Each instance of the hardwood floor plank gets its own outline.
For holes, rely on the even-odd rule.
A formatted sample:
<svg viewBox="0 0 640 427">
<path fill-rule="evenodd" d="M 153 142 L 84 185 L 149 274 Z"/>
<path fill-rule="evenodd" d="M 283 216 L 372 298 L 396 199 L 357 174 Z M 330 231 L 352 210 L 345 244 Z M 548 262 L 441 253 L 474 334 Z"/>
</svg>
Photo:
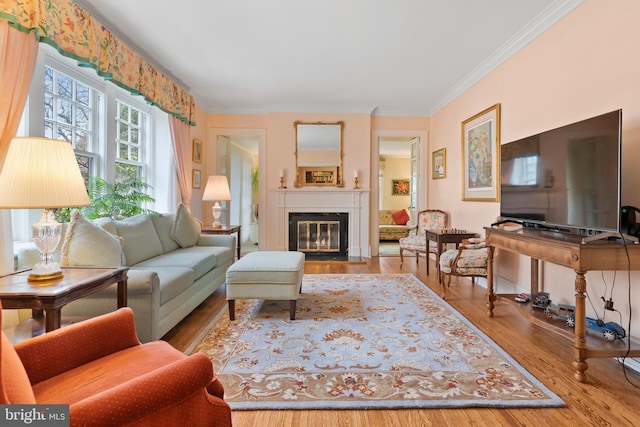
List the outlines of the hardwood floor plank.
<svg viewBox="0 0 640 427">
<path fill-rule="evenodd" d="M 579 383 L 574 379 L 572 346 L 570 341 L 532 324 L 522 316 L 511 302 L 497 300 L 493 319 L 486 316 L 485 289 L 480 285 L 471 285 L 470 279 L 453 277 L 447 292 L 447 301 L 508 353 L 519 363 L 566 402 L 566 408 L 528 408 L 508 409 L 486 408 L 385 410 L 316 410 L 232 411 L 234 427 L 257 426 L 313 427 L 336 426 L 362 427 L 379 426 L 459 426 L 463 425 L 488 426 L 634 426 L 640 424 L 640 391 L 626 380 L 621 365 L 613 359 L 588 359 L 587 383 Z M 418 267 L 412 260 L 399 267 L 399 257 L 373 257 L 362 263 L 328 262 L 306 262 L 305 274 L 413 273 L 437 293 L 441 293 L 432 259 L 430 275 L 426 275 L 425 259 L 421 258 Z M 226 306 L 224 285 L 163 338 L 183 352 L 221 309 Z M 640 375 L 627 370 L 628 377 L 636 384 L 640 385 Z"/>
</svg>

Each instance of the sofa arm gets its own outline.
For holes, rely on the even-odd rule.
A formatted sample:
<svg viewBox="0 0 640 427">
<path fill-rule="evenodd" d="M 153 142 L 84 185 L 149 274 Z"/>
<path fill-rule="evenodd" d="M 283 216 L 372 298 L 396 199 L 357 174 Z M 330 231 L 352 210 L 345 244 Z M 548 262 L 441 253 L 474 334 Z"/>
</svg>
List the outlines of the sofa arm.
<svg viewBox="0 0 640 427">
<path fill-rule="evenodd" d="M 196 244 L 198 246 L 216 246 L 227 247 L 232 249 L 236 249 L 236 235 L 216 235 L 202 234 Z"/>
<path fill-rule="evenodd" d="M 87 363 L 105 356 L 140 344 L 136 334 L 133 311 L 126 307 L 113 312 L 76 323 L 18 343 L 14 347 L 22 362 L 32 384 L 36 384 Z"/>
<path fill-rule="evenodd" d="M 146 417 L 185 399 L 196 393 L 201 393 L 202 399 L 208 399 L 212 405 L 219 403 L 226 407 L 230 418 L 230 411 L 225 401 L 204 392 L 206 387 L 214 380 L 212 364 L 208 357 L 203 353 L 195 354 L 104 391 L 95 396 L 70 405 L 70 417 L 74 425 L 108 426 L 119 425 L 124 425 Z"/>
</svg>

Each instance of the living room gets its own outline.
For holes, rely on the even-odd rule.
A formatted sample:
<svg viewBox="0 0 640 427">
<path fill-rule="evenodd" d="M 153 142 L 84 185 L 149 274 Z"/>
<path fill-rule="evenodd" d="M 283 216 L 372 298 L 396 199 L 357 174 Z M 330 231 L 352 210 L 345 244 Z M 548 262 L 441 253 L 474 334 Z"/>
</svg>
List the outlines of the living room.
<svg viewBox="0 0 640 427">
<path fill-rule="evenodd" d="M 461 123 L 495 104 L 500 104 L 500 141 L 504 143 L 620 108 L 623 112 L 622 132 L 621 205 L 640 206 L 640 179 L 633 160 L 640 158 L 640 104 L 635 89 L 640 68 L 636 42 L 640 37 L 636 19 L 640 14 L 640 7 L 635 0 L 616 0 L 615 4 L 598 0 L 584 0 L 560 20 L 462 91 L 447 99 L 431 115 L 411 116 L 378 115 L 368 108 L 309 112 L 271 111 L 249 114 L 213 113 L 196 105 L 195 126 L 191 127 L 190 139 L 196 138 L 204 142 L 204 163 L 191 163 L 190 168 L 201 168 L 203 177 L 218 172 L 217 136 L 232 133 L 258 134 L 260 141 L 259 167 L 260 175 L 260 250 L 283 250 L 277 217 L 278 207 L 270 196 L 277 192 L 280 185 L 280 171 L 284 171 L 286 191 L 294 193 L 295 160 L 295 121 L 314 122 L 344 122 L 344 188 L 338 191 L 353 192 L 353 172 L 357 171 L 360 186 L 368 195 L 369 200 L 378 200 L 381 190 L 378 183 L 378 146 L 380 137 L 417 133 L 421 135 L 421 177 L 422 201 L 417 207 L 441 209 L 449 213 L 452 226 L 480 233 L 500 215 L 500 202 L 462 201 L 463 181 Z M 637 336 L 640 320 L 637 315 L 638 302 L 629 286 L 639 278 L 639 273 L 631 270 L 628 280 L 620 281 L 621 272 L 617 272 L 619 283 L 612 291 L 600 282 L 615 283 L 616 272 L 596 272 L 589 273 L 587 289 L 599 303 L 601 294 L 615 300 L 631 336 Z M 494 259 L 497 290 L 506 293 L 526 292 L 531 273 L 528 258 L 499 251 Z M 554 302 L 573 302 L 575 273 L 570 269 L 547 263 L 541 273 L 546 284 L 567 283 L 552 289 Z M 358 235 L 359 255 L 370 262 L 377 229 L 377 212 L 374 202 L 366 205 L 366 231 Z M 204 187 L 191 189 L 191 211 L 206 224 L 212 223 L 211 203 L 202 201 Z M 431 168 L 432 152 L 446 148 L 446 179 L 432 179 Z M 174 199 L 168 196 L 161 210 L 171 209 Z M 587 306 L 587 314 L 602 311 L 599 304 L 596 309 Z M 478 292 L 464 294 L 468 298 L 483 298 Z M 424 276 L 423 271 L 411 266 L 409 272 Z M 573 382 L 568 370 L 560 381 Z M 476 310 L 484 310 L 483 305 L 477 303 Z M 596 365 L 595 371 L 606 369 L 601 365 Z M 473 422 L 461 416 L 459 422 Z M 605 385 L 615 389 L 615 383 Z"/>
</svg>

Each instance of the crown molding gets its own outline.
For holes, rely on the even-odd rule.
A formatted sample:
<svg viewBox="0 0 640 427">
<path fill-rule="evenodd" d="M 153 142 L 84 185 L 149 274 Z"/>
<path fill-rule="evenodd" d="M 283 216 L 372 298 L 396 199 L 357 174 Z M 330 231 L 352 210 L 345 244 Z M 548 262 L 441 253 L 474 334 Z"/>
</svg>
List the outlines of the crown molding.
<svg viewBox="0 0 640 427">
<path fill-rule="evenodd" d="M 484 61 L 450 89 L 432 108 L 429 115 L 432 116 L 449 103 L 462 94 L 518 51 L 524 47 L 584 2 L 584 0 L 557 0 L 547 7 L 526 26 L 511 38 Z"/>
</svg>

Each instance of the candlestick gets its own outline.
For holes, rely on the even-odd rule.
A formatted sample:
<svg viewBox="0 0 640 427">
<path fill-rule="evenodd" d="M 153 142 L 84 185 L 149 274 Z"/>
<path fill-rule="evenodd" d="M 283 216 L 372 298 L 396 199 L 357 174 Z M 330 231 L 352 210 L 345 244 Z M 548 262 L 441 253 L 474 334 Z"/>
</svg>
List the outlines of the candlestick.
<svg viewBox="0 0 640 427">
<path fill-rule="evenodd" d="M 358 189 L 360 188 L 359 185 L 359 181 L 358 177 L 355 177 L 354 180 L 354 189 Z"/>
<path fill-rule="evenodd" d="M 354 169 L 354 178 L 358 178 L 358 170 L 356 169 Z"/>
<path fill-rule="evenodd" d="M 279 189 L 283 189 L 287 187 L 284 186 L 285 179 L 284 176 L 281 176 L 280 179 L 280 185 Z"/>
<path fill-rule="evenodd" d="M 284 170 L 282 169 L 280 169 L 279 173 L 279 177 L 282 178 L 284 177 Z"/>
</svg>

